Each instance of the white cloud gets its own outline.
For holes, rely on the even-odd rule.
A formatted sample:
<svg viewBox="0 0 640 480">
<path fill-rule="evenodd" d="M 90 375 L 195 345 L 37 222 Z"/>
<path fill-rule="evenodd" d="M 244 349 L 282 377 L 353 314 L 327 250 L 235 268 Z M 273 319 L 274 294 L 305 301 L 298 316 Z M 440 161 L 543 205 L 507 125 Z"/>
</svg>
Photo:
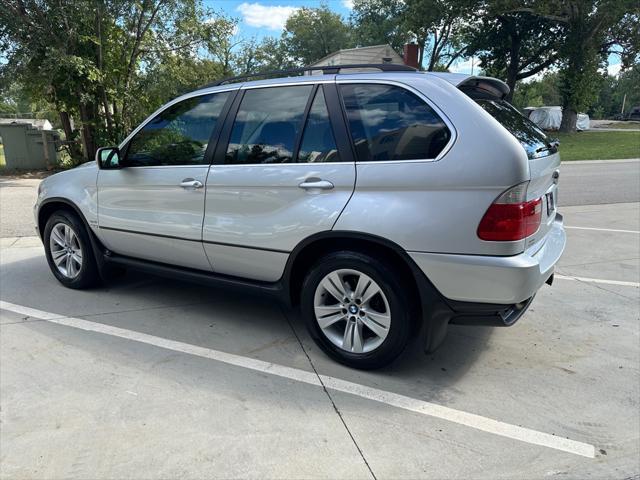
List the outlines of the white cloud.
<svg viewBox="0 0 640 480">
<path fill-rule="evenodd" d="M 235 9 L 243 15 L 244 22 L 253 27 L 265 27 L 271 30 L 282 30 L 289 16 L 297 10 L 297 7 L 287 6 L 265 5 L 258 3 L 251 3 L 243 2 Z"/>
<path fill-rule="evenodd" d="M 342 5 L 347 9 L 352 10 L 354 6 L 354 0 L 342 0 Z"/>
</svg>

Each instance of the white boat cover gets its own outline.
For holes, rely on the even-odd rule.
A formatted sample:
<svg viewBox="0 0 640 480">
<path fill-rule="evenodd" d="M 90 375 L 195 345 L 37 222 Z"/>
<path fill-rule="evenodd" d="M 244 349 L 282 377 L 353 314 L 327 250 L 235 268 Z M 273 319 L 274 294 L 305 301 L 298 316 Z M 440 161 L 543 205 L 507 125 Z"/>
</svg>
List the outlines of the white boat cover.
<svg viewBox="0 0 640 480">
<path fill-rule="evenodd" d="M 558 106 L 546 106 L 536 108 L 528 107 L 524 110 L 532 109 L 529 114 L 529 119 L 545 130 L 558 130 L 560 126 L 562 118 L 562 107 Z M 576 126 L 577 130 L 588 130 L 590 127 L 590 122 L 588 114 L 583 113 L 578 113 L 577 122 Z"/>
</svg>

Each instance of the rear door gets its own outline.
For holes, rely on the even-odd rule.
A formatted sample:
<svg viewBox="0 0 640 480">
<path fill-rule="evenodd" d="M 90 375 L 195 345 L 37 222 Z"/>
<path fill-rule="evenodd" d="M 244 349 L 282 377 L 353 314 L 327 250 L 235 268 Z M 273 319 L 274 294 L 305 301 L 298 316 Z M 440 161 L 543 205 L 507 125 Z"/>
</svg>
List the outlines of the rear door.
<svg viewBox="0 0 640 480">
<path fill-rule="evenodd" d="M 119 254 L 174 265 L 211 271 L 202 243 L 202 224 L 204 213 L 205 191 L 204 187 L 214 146 L 210 141 L 218 138 L 218 118 L 223 118 L 235 92 L 228 91 L 190 97 L 170 105 L 143 125 L 123 148 L 123 168 L 112 170 L 100 170 L 98 178 L 98 220 L 101 237 L 108 248 Z"/>
<path fill-rule="evenodd" d="M 243 90 L 236 100 L 222 134 L 206 187 L 206 202 L 203 235 L 204 247 L 215 272 L 273 282 L 281 277 L 288 255 L 300 241 L 316 233 L 331 229 L 353 192 L 355 181 L 355 164 L 347 139 L 334 82 L 330 83 L 251 87 Z"/>
</svg>

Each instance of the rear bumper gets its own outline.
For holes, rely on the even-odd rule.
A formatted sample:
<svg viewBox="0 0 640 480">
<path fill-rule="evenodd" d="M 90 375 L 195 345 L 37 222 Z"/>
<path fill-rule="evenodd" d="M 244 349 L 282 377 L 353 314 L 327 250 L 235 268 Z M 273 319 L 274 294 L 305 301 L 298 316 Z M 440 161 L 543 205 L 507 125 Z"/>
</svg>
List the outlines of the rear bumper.
<svg viewBox="0 0 640 480">
<path fill-rule="evenodd" d="M 531 299 L 542 285 L 553 275 L 554 267 L 564 251 L 566 240 L 561 214 L 557 214 L 552 227 L 544 239 L 519 255 L 506 257 L 425 253 L 419 252 L 407 252 L 444 298 L 456 302 L 465 302 L 510 305 L 520 304 Z"/>
</svg>

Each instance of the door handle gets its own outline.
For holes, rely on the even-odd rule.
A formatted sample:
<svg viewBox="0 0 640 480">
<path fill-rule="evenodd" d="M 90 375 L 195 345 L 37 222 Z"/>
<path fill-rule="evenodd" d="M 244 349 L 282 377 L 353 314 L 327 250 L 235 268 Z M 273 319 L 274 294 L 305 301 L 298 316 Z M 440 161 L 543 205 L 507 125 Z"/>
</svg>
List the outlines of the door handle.
<svg viewBox="0 0 640 480">
<path fill-rule="evenodd" d="M 190 178 L 185 178 L 180 184 L 181 187 L 185 189 L 198 189 L 203 187 L 203 183 L 197 180 Z"/>
<path fill-rule="evenodd" d="M 334 185 L 330 181 L 312 178 L 313 179 L 308 179 L 298 185 L 301 189 L 319 189 L 326 190 L 333 189 Z"/>
</svg>

